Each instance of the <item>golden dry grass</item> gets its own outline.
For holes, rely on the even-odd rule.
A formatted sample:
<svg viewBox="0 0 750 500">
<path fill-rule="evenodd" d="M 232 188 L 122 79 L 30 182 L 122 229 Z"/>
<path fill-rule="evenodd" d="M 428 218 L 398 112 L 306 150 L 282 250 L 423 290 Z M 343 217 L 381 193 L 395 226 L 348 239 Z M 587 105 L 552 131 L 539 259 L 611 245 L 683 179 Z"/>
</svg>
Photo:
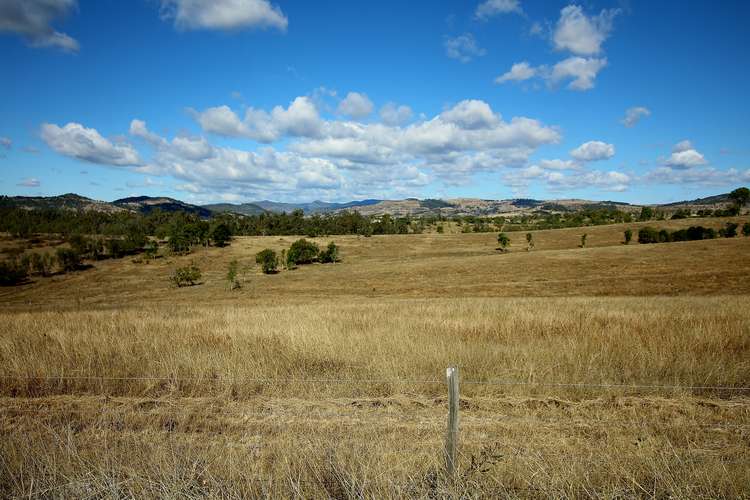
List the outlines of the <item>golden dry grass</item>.
<svg viewBox="0 0 750 500">
<path fill-rule="evenodd" d="M 525 233 L 512 233 L 512 253 L 495 253 L 495 233 L 320 238 L 341 244 L 341 264 L 305 266 L 270 276 L 249 269 L 241 291 L 229 292 L 223 277 L 232 258 L 249 265 L 258 249 L 287 247 L 295 238 L 238 238 L 229 248 L 201 250 L 194 255 L 138 264 L 128 260 L 99 262 L 94 269 L 0 290 L 0 484 L 0 495 L 15 497 L 382 497 L 750 497 L 750 391 L 732 389 L 750 386 L 750 238 L 651 245 L 620 245 L 623 229 L 633 224 L 535 232 L 536 251 L 525 252 Z M 461 367 L 463 401 L 460 474 L 452 483 L 441 475 L 441 446 L 446 414 L 445 387 L 439 378 L 450 363 Z M 204 271 L 204 284 L 186 289 L 169 288 L 169 271 L 193 259 Z M 582 232 L 588 233 L 588 249 L 577 248 Z M 697 221 L 672 221 L 659 227 L 680 227 Z M 699 221 L 717 228 L 723 221 Z M 573 388 L 559 383 L 592 384 Z"/>
</svg>

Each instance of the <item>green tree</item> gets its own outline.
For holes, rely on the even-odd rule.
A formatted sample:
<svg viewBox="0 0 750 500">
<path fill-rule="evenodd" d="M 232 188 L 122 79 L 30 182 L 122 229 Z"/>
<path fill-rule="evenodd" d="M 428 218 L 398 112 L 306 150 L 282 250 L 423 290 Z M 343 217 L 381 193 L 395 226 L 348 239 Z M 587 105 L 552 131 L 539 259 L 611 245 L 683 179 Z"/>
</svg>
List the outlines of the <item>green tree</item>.
<svg viewBox="0 0 750 500">
<path fill-rule="evenodd" d="M 497 239 L 497 241 L 499 245 L 499 250 L 502 252 L 506 252 L 508 248 L 511 244 L 510 238 L 504 233 L 499 233 Z"/>
<path fill-rule="evenodd" d="M 317 260 L 320 251 L 317 245 L 304 239 L 299 239 L 292 244 L 289 249 L 287 255 L 287 259 L 291 266 L 309 264 Z"/>
<path fill-rule="evenodd" d="M 750 190 L 746 187 L 741 187 L 736 189 L 729 193 L 729 197 L 735 204 L 738 209 L 738 213 L 750 200 Z"/>
<path fill-rule="evenodd" d="M 638 233 L 638 242 L 642 244 L 657 243 L 659 242 L 659 232 L 654 227 L 647 226 L 640 229 Z"/>
<path fill-rule="evenodd" d="M 23 266 L 15 259 L 0 261 L 0 286 L 14 286 L 22 283 L 27 279 L 28 273 L 27 269 Z"/>
<path fill-rule="evenodd" d="M 81 255 L 72 248 L 57 248 L 56 255 L 59 268 L 64 272 L 75 271 L 80 267 L 82 262 Z"/>
<path fill-rule="evenodd" d="M 444 232 L 444 226 L 441 224 L 436 227 L 436 232 L 440 234 L 443 234 Z"/>
<path fill-rule="evenodd" d="M 170 277 L 170 280 L 175 286 L 180 287 L 197 285 L 202 276 L 200 269 L 192 262 L 190 265 L 176 269 Z"/>
<path fill-rule="evenodd" d="M 631 229 L 626 229 L 624 232 L 624 244 L 628 245 L 631 241 L 632 240 L 633 232 Z"/>
<path fill-rule="evenodd" d="M 730 222 L 725 223 L 725 228 L 722 228 L 719 232 L 719 236 L 726 238 L 733 238 L 737 236 L 738 224 Z"/>
<path fill-rule="evenodd" d="M 750 236 L 750 222 L 745 222 L 742 228 L 742 232 L 743 236 L 747 237 Z"/>
<path fill-rule="evenodd" d="M 256 254 L 256 263 L 260 265 L 262 269 L 263 273 L 268 274 L 276 273 L 278 265 L 278 259 L 277 255 L 275 251 L 271 249 L 265 249 L 260 252 Z"/>
<path fill-rule="evenodd" d="M 643 206 L 639 218 L 640 221 L 646 221 L 651 220 L 654 216 L 654 212 L 652 208 L 647 206 Z"/>
<path fill-rule="evenodd" d="M 339 261 L 339 251 L 338 247 L 334 242 L 330 242 L 325 250 L 321 251 L 319 255 L 319 261 L 322 263 L 334 263 Z"/>
<path fill-rule="evenodd" d="M 213 227 L 210 234 L 210 238 L 215 246 L 220 247 L 224 247 L 231 239 L 232 235 L 231 230 L 227 224 L 223 222 L 220 222 Z"/>
<path fill-rule="evenodd" d="M 167 236 L 168 238 L 168 246 L 171 252 L 177 254 L 186 254 L 190 252 L 191 240 L 190 236 L 186 230 L 186 227 L 182 224 L 176 223 L 169 227 Z"/>
</svg>

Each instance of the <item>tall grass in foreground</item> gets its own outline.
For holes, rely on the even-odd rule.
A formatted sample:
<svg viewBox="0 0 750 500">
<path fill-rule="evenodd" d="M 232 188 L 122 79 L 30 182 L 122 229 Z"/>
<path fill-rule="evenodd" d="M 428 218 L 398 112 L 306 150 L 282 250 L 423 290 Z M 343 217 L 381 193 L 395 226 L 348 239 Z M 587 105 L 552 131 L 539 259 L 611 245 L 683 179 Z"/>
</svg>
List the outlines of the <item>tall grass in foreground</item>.
<svg viewBox="0 0 750 500">
<path fill-rule="evenodd" d="M 743 297 L 686 297 L 682 298 L 585 298 L 410 300 L 293 305 L 257 308 L 225 307 L 187 307 L 0 314 L 0 377 L 0 394 L 26 396 L 61 394 L 160 395 L 204 396 L 223 395 L 241 398 L 263 393 L 278 395 L 323 395 L 423 393 L 436 395 L 444 392 L 441 377 L 447 365 L 459 364 L 464 380 L 541 383 L 628 384 L 696 386 L 750 386 L 750 299 Z M 464 385 L 465 394 L 532 393 L 587 394 L 584 388 Z M 294 379 L 350 379 L 368 381 L 359 383 L 301 383 Z M 438 384 L 413 383 L 408 381 L 438 379 Z M 396 379 L 407 380 L 397 383 L 382 381 Z M 71 379 L 47 379 L 63 375 Z"/>
</svg>

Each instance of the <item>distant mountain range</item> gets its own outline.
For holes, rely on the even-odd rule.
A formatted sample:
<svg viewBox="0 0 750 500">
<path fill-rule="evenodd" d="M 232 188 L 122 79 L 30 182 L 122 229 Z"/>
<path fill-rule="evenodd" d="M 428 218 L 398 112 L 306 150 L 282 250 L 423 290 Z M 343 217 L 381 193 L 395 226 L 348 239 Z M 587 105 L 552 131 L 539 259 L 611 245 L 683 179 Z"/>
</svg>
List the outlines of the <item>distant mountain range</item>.
<svg viewBox="0 0 750 500">
<path fill-rule="evenodd" d="M 56 208 L 75 210 L 92 210 L 111 213 L 126 211 L 148 213 L 156 209 L 168 212 L 181 211 L 208 218 L 217 213 L 233 213 L 243 215 L 255 215 L 272 212 L 277 213 L 301 210 L 307 215 L 329 213 L 353 209 L 364 215 L 381 215 L 387 213 L 396 216 L 411 216 L 430 215 L 457 216 L 471 215 L 478 216 L 506 215 L 528 213 L 542 210 L 556 212 L 571 212 L 587 208 L 614 208 L 625 211 L 636 212 L 643 206 L 614 201 L 596 201 L 576 199 L 539 200 L 529 199 L 490 200 L 471 198 L 439 199 L 423 199 L 409 198 L 401 200 L 384 200 L 370 199 L 340 203 L 316 201 L 308 203 L 280 203 L 266 200 L 240 204 L 219 203 L 200 206 L 167 197 L 155 197 L 141 196 L 118 199 L 111 202 L 99 201 L 71 193 L 57 196 L 43 197 L 0 196 L 0 208 L 16 207 L 30 210 Z M 724 208 L 731 202 L 727 193 L 693 200 L 650 206 L 670 210 L 685 208 Z"/>
</svg>

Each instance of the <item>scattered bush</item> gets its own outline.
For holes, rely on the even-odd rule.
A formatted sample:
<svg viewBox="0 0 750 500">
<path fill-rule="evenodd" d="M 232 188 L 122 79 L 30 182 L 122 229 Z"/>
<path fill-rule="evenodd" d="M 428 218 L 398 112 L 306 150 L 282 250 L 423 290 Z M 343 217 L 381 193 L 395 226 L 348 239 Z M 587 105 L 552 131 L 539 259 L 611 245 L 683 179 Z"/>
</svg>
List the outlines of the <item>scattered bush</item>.
<svg viewBox="0 0 750 500">
<path fill-rule="evenodd" d="M 301 239 L 294 242 L 290 247 L 287 253 L 287 263 L 292 266 L 299 265 L 309 264 L 316 261 L 320 252 L 319 247 L 314 243 L 303 239 Z"/>
<path fill-rule="evenodd" d="M 624 231 L 624 244 L 628 245 L 632 240 L 633 232 L 631 229 L 628 229 Z"/>
<path fill-rule="evenodd" d="M 700 226 L 692 226 L 687 229 L 683 229 L 671 232 L 671 233 L 665 229 L 658 231 L 652 227 L 647 226 L 640 229 L 638 235 L 638 242 L 643 244 L 654 243 L 689 241 L 712 239 L 716 238 L 717 234 L 715 230 L 711 228 L 707 228 Z M 736 227 L 734 227 L 735 234 L 736 236 Z"/>
<path fill-rule="evenodd" d="M 527 233 L 526 235 L 527 247 L 527 251 L 531 251 L 535 246 L 532 233 Z"/>
<path fill-rule="evenodd" d="M 508 248 L 511 244 L 510 238 L 504 233 L 499 233 L 497 239 L 499 246 L 498 250 L 502 252 L 506 252 Z"/>
<path fill-rule="evenodd" d="M 180 287 L 191 286 L 196 285 L 201 278 L 202 275 L 200 270 L 193 262 L 190 265 L 176 269 L 169 279 L 175 286 Z"/>
<path fill-rule="evenodd" d="M 0 261 L 0 286 L 11 286 L 21 284 L 27 279 L 28 271 L 19 261 L 14 259 L 8 260 Z"/>
<path fill-rule="evenodd" d="M 719 236 L 726 238 L 733 238 L 737 236 L 737 232 L 738 224 L 730 222 L 725 223 L 725 228 L 722 228 L 719 232 Z"/>
<path fill-rule="evenodd" d="M 239 265 L 237 260 L 232 260 L 229 264 L 226 278 L 228 282 L 229 288 L 231 290 L 236 290 L 241 288 L 241 285 L 238 279 L 238 275 Z"/>
<path fill-rule="evenodd" d="M 75 250 L 71 248 L 57 248 L 56 254 L 58 265 L 61 271 L 66 272 L 74 271 L 80 268 L 82 261 L 81 255 Z"/>
<path fill-rule="evenodd" d="M 46 252 L 44 253 L 32 253 L 30 256 L 30 260 L 29 269 L 32 273 L 47 277 L 51 274 L 54 264 L 54 260 L 52 256 Z"/>
<path fill-rule="evenodd" d="M 585 248 L 587 240 L 587 235 L 585 232 L 581 237 L 580 249 L 581 248 Z"/>
<path fill-rule="evenodd" d="M 260 252 L 256 254 L 256 263 L 260 265 L 264 274 L 271 274 L 277 272 L 277 268 L 279 263 L 278 258 L 276 252 L 270 249 L 265 249 Z"/>
<path fill-rule="evenodd" d="M 339 261 L 339 250 L 337 246 L 334 242 L 330 242 L 325 250 L 321 251 L 319 255 L 319 261 L 322 263 L 334 263 Z"/>
<path fill-rule="evenodd" d="M 747 237 L 750 236 L 750 222 L 747 222 L 743 225 L 742 230 L 742 234 Z"/>
<path fill-rule="evenodd" d="M 441 223 L 441 225 L 438 225 L 436 228 L 437 233 L 442 234 L 444 233 L 444 227 Z"/>
</svg>

